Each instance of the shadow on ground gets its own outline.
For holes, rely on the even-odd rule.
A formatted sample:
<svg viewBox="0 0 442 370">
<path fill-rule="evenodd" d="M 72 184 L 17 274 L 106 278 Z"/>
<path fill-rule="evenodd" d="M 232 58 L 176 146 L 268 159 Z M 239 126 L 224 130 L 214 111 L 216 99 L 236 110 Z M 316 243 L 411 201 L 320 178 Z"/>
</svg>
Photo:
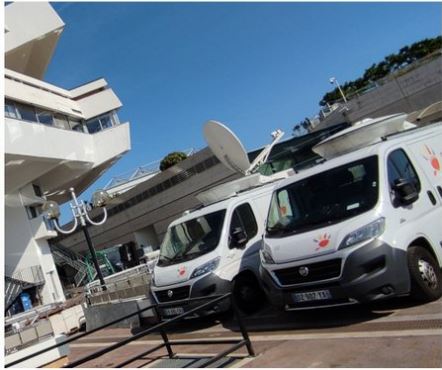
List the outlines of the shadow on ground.
<svg viewBox="0 0 442 370">
<path fill-rule="evenodd" d="M 397 309 L 411 308 L 422 304 L 407 298 L 403 297 L 367 304 L 325 308 L 310 310 L 283 312 L 276 309 L 267 304 L 260 310 L 256 313 L 251 315 L 242 314 L 242 318 L 246 326 L 248 331 L 257 332 L 287 330 L 296 330 L 323 329 L 341 327 L 369 322 L 373 320 L 388 316 L 394 313 Z M 181 322 L 174 323 L 167 327 L 167 333 L 190 333 L 220 325 L 225 328 L 235 332 L 239 331 L 237 321 L 231 311 L 222 314 L 212 315 L 206 317 L 182 320 Z M 147 328 L 146 327 L 132 329 L 133 335 Z"/>
</svg>

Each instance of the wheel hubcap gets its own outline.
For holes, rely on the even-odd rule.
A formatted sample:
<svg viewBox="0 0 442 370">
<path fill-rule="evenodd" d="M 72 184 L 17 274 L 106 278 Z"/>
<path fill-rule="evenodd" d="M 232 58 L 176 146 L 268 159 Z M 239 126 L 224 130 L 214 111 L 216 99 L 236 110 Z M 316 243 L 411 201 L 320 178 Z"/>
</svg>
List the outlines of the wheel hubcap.
<svg viewBox="0 0 442 370">
<path fill-rule="evenodd" d="M 436 288 L 438 284 L 437 277 L 434 269 L 432 265 L 426 261 L 422 259 L 419 259 L 418 264 L 419 271 L 423 280 L 428 287 L 432 289 Z"/>
</svg>

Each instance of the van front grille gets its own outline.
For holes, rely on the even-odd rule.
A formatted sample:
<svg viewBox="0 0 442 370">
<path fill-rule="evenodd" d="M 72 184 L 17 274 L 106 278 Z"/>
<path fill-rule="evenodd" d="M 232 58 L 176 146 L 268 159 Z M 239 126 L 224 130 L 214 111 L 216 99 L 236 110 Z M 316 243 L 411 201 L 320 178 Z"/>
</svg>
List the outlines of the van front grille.
<svg viewBox="0 0 442 370">
<path fill-rule="evenodd" d="M 285 286 L 325 280 L 339 277 L 341 272 L 341 259 L 334 259 L 316 263 L 301 265 L 284 269 L 276 270 L 274 272 L 281 285 Z M 304 272 L 305 277 L 300 273 Z M 305 274 L 306 270 L 309 273 Z"/>
<path fill-rule="evenodd" d="M 161 303 L 166 302 L 170 302 L 189 298 L 190 288 L 190 286 L 183 286 L 177 288 L 154 291 L 155 296 L 156 294 L 157 300 Z"/>
</svg>

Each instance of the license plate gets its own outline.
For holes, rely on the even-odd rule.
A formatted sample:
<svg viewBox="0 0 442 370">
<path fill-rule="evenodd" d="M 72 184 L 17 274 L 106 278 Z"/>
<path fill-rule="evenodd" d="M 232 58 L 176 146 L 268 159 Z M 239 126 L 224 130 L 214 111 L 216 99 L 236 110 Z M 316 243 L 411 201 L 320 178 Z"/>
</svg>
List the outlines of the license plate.
<svg viewBox="0 0 442 370">
<path fill-rule="evenodd" d="M 182 307 L 173 307 L 169 308 L 165 308 L 163 311 L 165 316 L 176 316 L 184 313 L 184 308 Z"/>
<path fill-rule="evenodd" d="M 319 290 L 321 291 L 317 291 L 298 293 L 293 293 L 292 296 L 293 300 L 298 303 L 319 300 L 325 300 L 333 298 L 329 290 Z"/>
</svg>

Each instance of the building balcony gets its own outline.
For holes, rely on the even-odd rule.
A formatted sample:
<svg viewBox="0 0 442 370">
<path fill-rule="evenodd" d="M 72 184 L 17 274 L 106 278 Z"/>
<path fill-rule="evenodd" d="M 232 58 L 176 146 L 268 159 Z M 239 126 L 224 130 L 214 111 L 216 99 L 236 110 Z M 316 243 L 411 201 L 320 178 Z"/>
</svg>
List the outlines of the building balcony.
<svg viewBox="0 0 442 370">
<path fill-rule="evenodd" d="M 19 189 L 30 183 L 38 184 L 44 191 L 44 195 L 56 194 L 54 200 L 62 202 L 68 199 L 68 194 L 59 193 L 71 187 L 75 187 L 79 193 L 93 183 L 100 175 L 126 152 L 130 149 L 130 140 L 129 123 L 117 124 L 109 123 L 109 120 L 97 118 L 91 125 L 93 134 L 87 133 L 82 130 L 77 131 L 68 127 L 64 129 L 43 123 L 37 123 L 16 118 L 5 117 L 5 192 L 9 193 Z"/>
</svg>

